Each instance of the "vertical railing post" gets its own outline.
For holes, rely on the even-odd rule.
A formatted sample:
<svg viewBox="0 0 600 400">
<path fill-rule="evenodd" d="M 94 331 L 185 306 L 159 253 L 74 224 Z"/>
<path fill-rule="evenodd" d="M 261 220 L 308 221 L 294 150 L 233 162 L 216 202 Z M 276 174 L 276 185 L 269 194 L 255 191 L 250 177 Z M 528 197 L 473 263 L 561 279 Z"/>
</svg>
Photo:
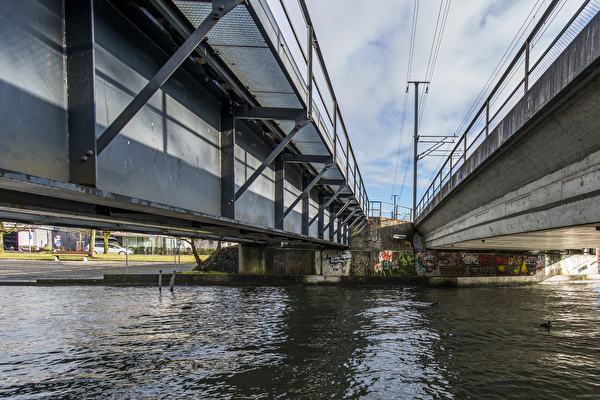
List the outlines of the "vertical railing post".
<svg viewBox="0 0 600 400">
<path fill-rule="evenodd" d="M 529 88 L 529 70 L 530 50 L 530 42 L 528 39 L 525 44 L 525 67 L 524 88 L 524 93 L 528 93 L 527 92 Z"/>
<path fill-rule="evenodd" d="M 486 137 L 488 137 L 489 133 L 489 127 L 490 122 L 489 118 L 490 112 L 489 98 L 486 102 Z"/>
<path fill-rule="evenodd" d="M 307 118 L 311 120 L 312 114 L 312 103 L 313 81 L 313 40 L 314 36 L 313 27 L 310 25 L 308 25 L 307 30 L 307 53 L 308 57 L 307 68 L 307 83 L 308 95 L 307 102 Z"/>
<path fill-rule="evenodd" d="M 337 119 L 338 107 L 337 102 L 335 99 L 333 102 L 333 163 L 337 163 Z"/>
</svg>

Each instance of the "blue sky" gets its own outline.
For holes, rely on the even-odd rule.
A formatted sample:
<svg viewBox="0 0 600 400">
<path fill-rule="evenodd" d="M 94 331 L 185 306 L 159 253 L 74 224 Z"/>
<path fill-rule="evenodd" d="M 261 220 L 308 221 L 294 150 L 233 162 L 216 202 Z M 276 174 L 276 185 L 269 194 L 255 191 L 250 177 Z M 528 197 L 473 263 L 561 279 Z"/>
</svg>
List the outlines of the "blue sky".
<svg viewBox="0 0 600 400">
<path fill-rule="evenodd" d="M 419 132 L 423 135 L 451 135 L 462 132 L 460 128 L 478 96 L 521 28 L 521 35 L 526 37 L 551 0 L 379 0 L 375 2 L 360 0 L 305 0 L 307 4 L 348 131 L 371 200 L 392 201 L 392 194 L 400 195 L 399 204 L 410 207 L 412 203 L 412 169 L 414 86 L 406 94 L 407 80 L 425 80 L 440 6 L 449 3 L 448 15 L 435 68 L 429 74 L 431 81 L 427 95 L 423 94 L 425 86 L 420 86 L 421 102 L 425 107 L 420 117 Z M 418 200 L 439 168 L 441 157 L 428 157 L 419 162 L 418 183 Z M 584 0 L 564 0 L 556 25 L 570 17 Z M 410 39 L 415 2 L 419 4 L 412 62 L 409 68 Z M 292 11 L 296 0 L 285 0 Z M 274 9 L 279 0 L 268 0 Z"/>
</svg>

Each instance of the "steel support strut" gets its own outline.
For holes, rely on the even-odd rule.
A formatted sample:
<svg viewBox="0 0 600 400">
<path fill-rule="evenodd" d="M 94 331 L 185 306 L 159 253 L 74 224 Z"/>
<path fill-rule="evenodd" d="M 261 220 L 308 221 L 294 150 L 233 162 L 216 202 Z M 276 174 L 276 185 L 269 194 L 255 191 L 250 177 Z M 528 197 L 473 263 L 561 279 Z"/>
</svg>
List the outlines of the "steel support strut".
<svg viewBox="0 0 600 400">
<path fill-rule="evenodd" d="M 330 217 L 330 221 L 329 222 L 324 228 L 322 232 L 323 232 L 329 228 L 334 222 L 348 207 L 352 202 L 352 200 L 348 200 L 340 209 L 335 215 L 334 217 Z"/>
<path fill-rule="evenodd" d="M 251 185 L 273 161 L 285 148 L 290 143 L 293 138 L 302 128 L 308 124 L 309 120 L 302 120 L 296 122 L 295 126 L 292 130 L 276 147 L 263 162 L 254 172 L 243 185 L 238 190 L 235 195 L 235 201 L 237 201 L 242 195 Z"/>
<path fill-rule="evenodd" d="M 309 222 L 309 226 L 318 218 L 319 214 L 323 212 L 326 208 L 330 206 L 346 187 L 345 185 L 342 185 L 334 195 L 321 207 L 320 208 L 319 213 L 312 218 Z M 324 232 L 325 228 L 321 229 L 320 228 L 320 233 Z"/>
<path fill-rule="evenodd" d="M 101 135 L 97 140 L 97 154 L 101 153 L 150 99 L 165 83 L 177 70 L 196 48 L 209 32 L 217 23 L 220 19 L 235 7 L 243 2 L 243 0 L 221 0 L 212 2 L 213 11 L 185 41 L 157 73 Z"/>
<path fill-rule="evenodd" d="M 95 126 L 96 119 L 94 99 L 94 72 L 95 68 L 94 53 L 94 7 L 93 0 L 68 0 L 64 2 L 65 12 L 65 29 L 68 109 L 69 154 L 70 182 L 92 187 L 96 187 L 96 149 Z"/>
<path fill-rule="evenodd" d="M 335 165 L 333 164 L 327 164 L 323 169 L 307 186 L 304 190 L 290 206 L 286 210 L 283 215 L 284 219 L 288 215 L 304 196 L 306 196 L 309 192 L 318 182 L 329 169 Z"/>
</svg>

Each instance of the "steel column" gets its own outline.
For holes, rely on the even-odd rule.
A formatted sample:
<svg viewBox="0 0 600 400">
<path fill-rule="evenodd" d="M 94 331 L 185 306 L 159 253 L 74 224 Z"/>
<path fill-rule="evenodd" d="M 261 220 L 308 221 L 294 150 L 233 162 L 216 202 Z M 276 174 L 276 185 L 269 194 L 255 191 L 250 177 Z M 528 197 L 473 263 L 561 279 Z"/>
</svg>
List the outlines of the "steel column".
<svg viewBox="0 0 600 400">
<path fill-rule="evenodd" d="M 70 182 L 92 187 L 96 187 L 96 146 L 95 129 L 96 115 L 95 111 L 94 84 L 95 65 L 94 58 L 94 19 L 93 0 L 65 0 L 65 25 L 68 119 L 69 161 Z"/>
<path fill-rule="evenodd" d="M 285 177 L 285 166 L 284 159 L 283 155 L 279 155 L 275 160 L 274 164 L 275 174 L 275 183 L 274 206 L 274 228 L 284 230 L 284 195 L 285 191 L 284 187 Z"/>
<path fill-rule="evenodd" d="M 309 228 L 308 224 L 309 218 L 309 200 L 310 184 L 313 183 L 308 181 L 308 177 L 303 177 L 302 182 L 303 180 L 303 191 L 301 197 L 302 201 L 302 205 L 301 224 L 302 234 L 308 236 Z"/>
<path fill-rule="evenodd" d="M 221 184 L 221 216 L 228 218 L 235 219 L 235 172 L 235 121 L 232 108 L 228 103 L 221 106 L 220 119 L 220 162 Z"/>
</svg>

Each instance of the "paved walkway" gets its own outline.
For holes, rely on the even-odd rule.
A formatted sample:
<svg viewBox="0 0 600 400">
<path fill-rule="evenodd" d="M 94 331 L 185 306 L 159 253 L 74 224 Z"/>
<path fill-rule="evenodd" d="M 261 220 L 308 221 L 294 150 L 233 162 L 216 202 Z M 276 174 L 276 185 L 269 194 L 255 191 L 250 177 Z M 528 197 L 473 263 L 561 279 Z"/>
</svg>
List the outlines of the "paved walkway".
<svg viewBox="0 0 600 400">
<path fill-rule="evenodd" d="M 18 281 L 33 282 L 39 279 L 47 278 L 58 279 L 101 279 L 104 274 L 156 274 L 161 270 L 165 273 L 189 271 L 195 267 L 195 263 L 183 263 L 131 262 L 130 261 L 126 267 L 125 262 L 113 261 L 61 261 L 39 260 L 24 260 L 0 259 L 0 283 L 3 281 L 13 282 Z"/>
</svg>

